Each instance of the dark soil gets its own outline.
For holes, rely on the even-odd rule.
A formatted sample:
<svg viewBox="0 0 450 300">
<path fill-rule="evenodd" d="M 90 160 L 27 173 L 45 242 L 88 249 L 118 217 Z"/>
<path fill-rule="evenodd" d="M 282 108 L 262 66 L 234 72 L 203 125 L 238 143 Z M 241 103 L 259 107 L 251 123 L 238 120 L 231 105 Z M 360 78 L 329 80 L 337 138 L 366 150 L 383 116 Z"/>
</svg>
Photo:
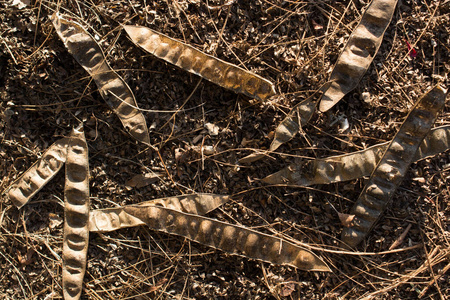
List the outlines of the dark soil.
<svg viewBox="0 0 450 300">
<path fill-rule="evenodd" d="M 88 140 L 91 176 L 91 209 L 136 203 L 146 200 L 195 192 L 203 192 L 232 195 L 232 201 L 207 215 L 212 218 L 292 238 L 310 245 L 332 267 L 332 273 L 307 272 L 230 255 L 182 238 L 157 232 L 143 226 L 103 234 L 91 233 L 83 299 L 358 299 L 366 297 L 380 299 L 443 299 L 450 294 L 450 188 L 450 157 L 447 152 L 413 164 L 388 209 L 359 251 L 367 254 L 345 252 L 338 246 L 342 226 L 335 210 L 347 213 L 363 188 L 366 179 L 308 188 L 289 186 L 266 186 L 258 180 L 303 157 L 320 157 L 356 151 L 392 139 L 415 101 L 440 80 L 447 86 L 450 67 L 450 1 L 400 1 L 377 56 L 359 85 L 327 114 L 316 113 L 301 135 L 281 147 L 270 157 L 248 165 L 239 165 L 238 160 L 258 149 L 268 149 L 275 128 L 290 109 L 325 83 L 339 54 L 369 1 L 224 1 L 220 0 L 122 1 L 22 1 L 0 1 L 0 170 L 2 191 L 35 162 L 48 146 L 83 121 Z M 28 203 L 18 211 L 3 193 L 0 204 L 0 299 L 62 299 L 61 266 L 64 175 L 62 171 Z M 66 50 L 48 18 L 55 10 L 68 14 L 86 27 L 98 41 L 107 56 L 108 63 L 127 81 L 146 117 L 152 143 L 159 151 L 140 145 L 128 135 L 102 98 L 88 75 Z M 201 50 L 247 69 L 275 83 L 278 95 L 264 104 L 226 90 L 155 58 L 135 46 L 121 29 L 120 24 L 144 25 L 192 45 Z M 138 189 L 125 186 L 128 179 L 150 171 L 165 174 L 165 179 Z M 450 108 L 447 104 L 434 126 L 450 125 Z M 396 252 L 388 250 L 410 224 L 411 228 Z M 216 154 L 202 156 L 193 146 L 214 146 Z M 208 122 L 220 127 L 218 135 L 211 135 L 205 127 Z M 417 57 L 409 57 L 406 39 L 417 51 Z M 348 119 L 349 130 L 339 130 L 344 119 Z M 176 159 L 175 153 L 186 152 L 182 159 Z M 28 252 L 31 260 L 23 262 Z"/>
</svg>

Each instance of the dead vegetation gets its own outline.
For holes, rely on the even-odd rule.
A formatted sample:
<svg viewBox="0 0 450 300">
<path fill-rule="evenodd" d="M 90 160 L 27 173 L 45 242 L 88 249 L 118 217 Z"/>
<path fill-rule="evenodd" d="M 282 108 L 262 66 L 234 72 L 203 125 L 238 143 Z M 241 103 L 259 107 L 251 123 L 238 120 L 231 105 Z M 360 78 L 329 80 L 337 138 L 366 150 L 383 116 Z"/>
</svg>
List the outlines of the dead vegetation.
<svg viewBox="0 0 450 300">
<path fill-rule="evenodd" d="M 189 240 L 142 226 L 89 235 L 88 258 L 82 299 L 174 299 L 246 298 L 257 299 L 419 298 L 444 299 L 450 292 L 448 269 L 450 265 L 449 155 L 441 153 L 412 164 L 380 224 L 373 229 L 367 240 L 353 252 L 340 248 L 340 236 L 352 206 L 365 185 L 365 178 L 304 188 L 291 184 L 265 185 L 260 180 L 300 159 L 324 158 L 358 151 L 392 140 L 416 100 L 438 82 L 448 86 L 450 9 L 449 1 L 399 1 L 378 52 L 361 82 L 326 114 L 316 112 L 296 137 L 249 165 L 239 164 L 239 159 L 257 151 L 269 149 L 276 127 L 296 105 L 313 94 L 328 80 L 331 71 L 368 3 L 361 1 L 144 1 L 48 2 L 7 1 L 0 4 L 0 78 L 1 192 L 40 158 L 53 142 L 68 135 L 72 128 L 83 121 L 89 149 L 90 189 L 91 210 L 137 204 L 147 200 L 198 192 L 231 195 L 230 201 L 206 215 L 222 222 L 245 227 L 295 243 L 299 241 L 321 256 L 332 269 L 332 273 L 304 272 L 289 266 L 272 265 L 218 251 Z M 62 261 L 64 214 L 64 175 L 60 172 L 20 210 L 15 209 L 4 192 L 0 206 L 0 264 L 0 297 L 8 299 L 60 299 L 62 295 Z M 135 46 L 122 29 L 122 25 L 145 26 L 274 82 L 277 95 L 262 103 L 227 90 L 158 59 Z M 87 29 L 103 51 L 107 62 L 129 86 L 148 125 L 151 148 L 130 138 L 119 119 L 105 103 L 101 89 L 68 52 L 54 30 L 49 17 L 58 10 Z M 435 126 L 449 125 L 449 111 L 447 106 L 439 113 Z M 141 174 L 157 174 L 138 186 L 129 182 Z"/>
</svg>

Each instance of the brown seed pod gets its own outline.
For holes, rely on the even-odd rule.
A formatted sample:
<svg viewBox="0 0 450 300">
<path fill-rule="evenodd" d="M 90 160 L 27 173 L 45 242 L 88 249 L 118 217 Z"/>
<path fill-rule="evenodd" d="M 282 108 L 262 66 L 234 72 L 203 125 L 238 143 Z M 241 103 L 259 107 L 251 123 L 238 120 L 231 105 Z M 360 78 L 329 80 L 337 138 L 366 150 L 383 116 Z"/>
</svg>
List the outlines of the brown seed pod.
<svg viewBox="0 0 450 300">
<path fill-rule="evenodd" d="M 373 171 L 388 147 L 389 142 L 378 144 L 363 150 L 343 155 L 311 160 L 292 165 L 266 177 L 262 181 L 269 184 L 281 184 L 288 183 L 303 186 L 308 186 L 316 184 L 326 184 L 344 181 L 348 181 L 370 175 Z M 416 161 L 430 157 L 450 149 L 450 126 L 442 126 L 437 128 L 432 129 L 422 142 L 412 161 Z"/>
<path fill-rule="evenodd" d="M 123 25 L 125 30 L 135 44 L 153 55 L 187 71 L 195 74 L 209 81 L 238 93 L 242 93 L 250 97 L 261 100 L 265 100 L 274 95 L 275 91 L 274 85 L 269 81 L 255 74 L 200 51 L 191 46 L 176 40 L 149 28 L 140 26 Z"/>
<path fill-rule="evenodd" d="M 10 186 L 7 193 L 9 198 L 16 207 L 20 208 L 24 205 L 44 186 L 54 177 L 63 166 L 66 158 L 68 138 L 62 138 L 50 146 L 44 153 L 41 158 L 37 161 L 15 181 Z"/>
<path fill-rule="evenodd" d="M 204 215 L 210 211 L 215 209 L 229 200 L 229 196 L 210 194 L 203 194 L 194 194 L 163 198 L 147 201 L 137 204 L 140 206 L 159 206 L 191 214 Z M 122 207 L 94 210 L 90 212 L 89 230 L 93 232 L 106 232 L 128 227 L 132 227 L 145 224 L 142 220 L 133 216 L 128 214 L 125 210 L 126 205 Z"/>
<path fill-rule="evenodd" d="M 181 236 L 202 244 L 233 254 L 277 264 L 289 265 L 303 270 L 316 271 L 330 271 L 329 267 L 317 256 L 309 251 L 288 241 L 266 234 L 261 233 L 241 226 L 233 225 L 207 218 L 170 209 L 157 206 L 127 206 L 123 208 L 125 212 L 139 219 L 153 229 L 167 233 Z"/>
<path fill-rule="evenodd" d="M 62 274 L 64 299 L 79 299 L 82 291 L 83 278 L 86 270 L 87 253 L 89 236 L 89 176 L 88 149 L 83 130 L 74 129 L 70 137 L 67 153 L 66 168 L 65 190 L 64 194 L 65 214 L 63 241 L 63 252 L 62 256 L 63 260 Z"/>
<path fill-rule="evenodd" d="M 361 20 L 352 33 L 346 45 L 336 63 L 330 76 L 330 80 L 334 81 L 324 94 L 319 105 L 319 110 L 323 112 L 328 111 L 348 93 L 354 89 L 368 69 L 380 47 L 385 32 L 392 18 L 398 0 L 372 0 L 363 15 Z"/>
<path fill-rule="evenodd" d="M 374 225 L 386 208 L 393 196 L 397 188 L 401 183 L 404 176 L 414 158 L 414 156 L 423 140 L 428 133 L 436 118 L 437 113 L 443 108 L 446 96 L 446 92 L 441 86 L 436 86 L 422 97 L 414 106 L 403 123 L 396 135 L 390 143 L 386 151 L 373 172 L 369 180 L 349 214 L 355 215 L 352 226 L 344 229 L 342 235 L 342 241 L 348 246 L 353 247 L 362 241 Z"/>
<path fill-rule="evenodd" d="M 283 144 L 290 140 L 299 132 L 301 128 L 309 122 L 316 109 L 317 103 L 324 91 L 330 86 L 331 82 L 325 82 L 316 92 L 306 99 L 294 106 L 283 120 L 277 127 L 275 130 L 274 138 L 270 146 L 269 151 L 259 152 L 253 153 L 239 160 L 240 164 L 251 163 L 256 161 L 267 155 L 267 154 L 276 150 Z"/>
<path fill-rule="evenodd" d="M 93 37 L 79 24 L 55 13 L 50 18 L 52 21 L 57 33 L 70 53 L 77 61 L 92 77 L 98 88 L 101 95 L 117 115 L 120 119 L 123 125 L 135 139 L 147 145 L 150 145 L 150 140 L 145 118 L 138 108 L 135 98 L 131 90 L 124 80 L 110 67 L 106 61 L 102 50 Z"/>
</svg>

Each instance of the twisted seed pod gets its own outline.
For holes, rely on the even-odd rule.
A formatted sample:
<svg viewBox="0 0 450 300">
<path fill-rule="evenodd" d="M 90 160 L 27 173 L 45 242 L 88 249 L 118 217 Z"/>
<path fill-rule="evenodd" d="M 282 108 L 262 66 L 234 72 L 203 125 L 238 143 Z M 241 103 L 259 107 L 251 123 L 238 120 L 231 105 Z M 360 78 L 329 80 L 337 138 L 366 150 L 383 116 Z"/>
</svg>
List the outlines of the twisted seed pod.
<svg viewBox="0 0 450 300">
<path fill-rule="evenodd" d="M 68 138 L 62 138 L 50 146 L 44 153 L 41 158 L 37 161 L 16 180 L 12 183 L 8 189 L 8 197 L 16 207 L 20 208 L 24 205 L 45 185 L 56 175 L 63 165 L 66 159 Z"/>
<path fill-rule="evenodd" d="M 65 216 L 63 240 L 63 252 L 62 256 L 63 260 L 62 274 L 64 299 L 79 299 L 82 291 L 82 285 L 86 267 L 89 232 L 88 224 L 89 218 L 89 175 L 88 150 L 83 130 L 74 129 L 70 138 L 67 153 L 64 203 L 65 205 Z"/>
<path fill-rule="evenodd" d="M 372 0 L 363 15 L 361 20 L 352 33 L 346 45 L 336 63 L 330 76 L 330 80 L 334 81 L 324 94 L 319 105 L 319 110 L 324 112 L 330 109 L 348 93 L 355 88 L 369 67 L 379 49 L 385 32 L 392 18 L 398 0 Z"/>
<path fill-rule="evenodd" d="M 266 177 L 262 181 L 269 184 L 278 184 L 289 183 L 307 187 L 316 184 L 326 184 L 344 181 L 348 181 L 370 175 L 373 171 L 388 147 L 389 142 L 378 144 L 364 150 L 343 155 L 333 156 L 327 158 L 310 160 L 296 165 L 292 165 Z M 432 129 L 422 142 L 412 161 L 416 161 L 430 157 L 450 149 L 450 126 L 443 126 Z"/>
<path fill-rule="evenodd" d="M 50 17 L 52 21 L 57 33 L 68 50 L 82 67 L 91 75 L 99 90 L 100 94 L 120 119 L 123 125 L 135 139 L 147 145 L 150 145 L 150 140 L 145 118 L 139 110 L 134 96 L 131 90 L 124 80 L 110 67 L 106 61 L 102 50 L 93 37 L 79 24 L 73 21 L 68 20 L 55 13 Z"/>
<path fill-rule="evenodd" d="M 144 202 L 137 204 L 144 207 L 147 206 L 159 206 L 197 215 L 204 215 L 210 211 L 215 209 L 229 200 L 228 196 L 209 194 L 193 194 L 189 195 L 184 195 L 173 197 L 157 199 Z M 132 227 L 145 224 L 143 221 L 125 212 L 124 207 L 95 210 L 91 211 L 89 223 L 89 230 L 93 232 L 106 232 L 128 227 Z"/>
<path fill-rule="evenodd" d="M 394 138 L 390 143 L 386 151 L 373 172 L 369 180 L 352 209 L 350 214 L 355 215 L 352 226 L 344 229 L 342 235 L 342 241 L 349 246 L 354 247 L 363 240 L 386 208 L 414 158 L 414 156 L 424 138 L 428 133 L 436 118 L 437 113 L 443 108 L 445 102 L 446 92 L 442 87 L 436 86 L 421 98 L 415 105 L 409 114 Z"/>
<path fill-rule="evenodd" d="M 250 97 L 265 100 L 275 94 L 275 89 L 273 84 L 269 81 L 255 74 L 245 70 L 235 65 L 231 64 L 200 51 L 191 46 L 171 38 L 163 34 L 146 27 L 140 26 L 123 25 L 125 30 L 135 44 L 153 55 L 187 71 L 198 75 L 207 80 L 238 93 L 242 93 Z"/>
<path fill-rule="evenodd" d="M 330 271 L 327 265 L 317 256 L 311 252 L 289 242 L 276 237 L 258 232 L 241 226 L 233 225 L 207 218 L 170 209 L 157 206 L 127 206 L 123 208 L 125 212 L 141 220 L 151 228 L 160 231 L 185 237 L 191 240 L 235 255 L 239 255 L 276 264 L 280 264 L 292 266 L 303 270 L 318 271 Z"/>
</svg>

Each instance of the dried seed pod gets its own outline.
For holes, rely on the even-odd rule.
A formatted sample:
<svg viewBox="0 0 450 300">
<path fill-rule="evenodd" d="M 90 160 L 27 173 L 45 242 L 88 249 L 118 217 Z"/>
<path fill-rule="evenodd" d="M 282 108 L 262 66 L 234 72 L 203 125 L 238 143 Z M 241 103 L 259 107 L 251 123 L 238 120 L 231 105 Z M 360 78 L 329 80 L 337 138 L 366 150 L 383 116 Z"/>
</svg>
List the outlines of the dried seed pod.
<svg viewBox="0 0 450 300">
<path fill-rule="evenodd" d="M 66 170 L 64 201 L 65 207 L 65 216 L 63 240 L 63 252 L 62 256 L 63 260 L 62 274 L 64 299 L 79 299 L 82 291 L 83 278 L 86 270 L 87 253 L 89 237 L 89 176 L 88 149 L 83 130 L 74 129 L 71 135 L 67 151 Z"/>
<path fill-rule="evenodd" d="M 210 211 L 215 209 L 229 200 L 229 196 L 210 194 L 201 194 L 194 194 L 163 198 L 147 201 L 137 204 L 141 206 L 159 206 L 191 214 L 204 215 Z M 93 232 L 104 232 L 116 230 L 121 228 L 132 227 L 145 224 L 143 221 L 127 213 L 123 207 L 96 210 L 90 211 L 89 230 Z"/>
<path fill-rule="evenodd" d="M 353 247 L 360 243 L 372 228 L 387 206 L 392 198 L 397 188 L 401 183 L 403 178 L 413 159 L 415 154 L 424 138 L 428 133 L 436 118 L 437 113 L 443 108 L 445 102 L 446 92 L 442 87 L 436 86 L 421 98 L 415 105 L 406 118 L 396 135 L 390 143 L 386 151 L 373 172 L 369 180 L 349 214 L 355 215 L 352 226 L 344 229 L 342 235 L 342 241 L 347 245 Z"/>
<path fill-rule="evenodd" d="M 239 255 L 272 263 L 277 264 L 289 265 L 303 270 L 316 271 L 330 271 L 327 265 L 317 256 L 311 252 L 300 247 L 288 241 L 266 234 L 261 233 L 241 226 L 233 225 L 211 219 L 166 208 L 155 206 L 127 206 L 123 208 L 125 212 L 141 220 L 151 228 L 160 231 L 171 234 L 182 236 L 194 241 L 235 255 Z"/>
<path fill-rule="evenodd" d="M 8 189 L 8 196 L 12 202 L 16 207 L 20 208 L 24 205 L 44 186 L 55 176 L 62 167 L 66 159 L 68 138 L 62 138 L 50 146 L 44 153 L 40 159 L 36 162 L 16 180 L 12 183 Z"/>
<path fill-rule="evenodd" d="M 294 106 L 283 120 L 277 127 L 275 130 L 274 138 L 269 148 L 269 152 L 272 152 L 278 149 L 282 144 L 287 142 L 293 138 L 301 128 L 309 122 L 316 109 L 317 103 L 324 91 L 330 86 L 331 82 L 325 82 L 316 92 L 306 99 Z M 254 162 L 262 158 L 268 154 L 268 151 L 261 152 L 253 153 L 239 160 L 240 164 L 250 163 Z"/>
<path fill-rule="evenodd" d="M 274 95 L 275 91 L 274 85 L 269 81 L 255 74 L 245 70 L 235 65 L 231 64 L 200 51 L 191 46 L 176 40 L 149 28 L 141 26 L 137 26 L 123 25 L 125 30 L 135 44 L 153 55 L 187 71 L 198 75 L 207 80 L 238 93 L 242 93 L 250 97 L 265 100 Z"/>
<path fill-rule="evenodd" d="M 379 49 L 385 32 L 392 18 L 398 0 L 372 0 L 363 15 L 361 20 L 352 33 L 346 45 L 336 63 L 330 76 L 330 80 L 334 81 L 324 94 L 319 105 L 319 110 L 324 112 L 330 109 L 348 93 L 355 88 L 369 67 Z"/>
<path fill-rule="evenodd" d="M 388 147 L 389 142 L 378 144 L 364 150 L 343 155 L 327 157 L 328 158 L 310 160 L 298 164 L 292 165 L 266 177 L 262 181 L 269 184 L 278 184 L 289 183 L 307 187 L 316 184 L 326 184 L 344 181 L 348 181 L 370 175 L 373 171 Z M 450 149 L 450 126 L 442 126 L 431 130 L 429 134 L 424 139 L 414 157 L 413 161 L 417 161 L 432 156 Z"/>
<path fill-rule="evenodd" d="M 145 118 L 138 108 L 135 98 L 131 90 L 124 80 L 110 67 L 106 61 L 102 50 L 95 40 L 80 24 L 62 17 L 55 13 L 50 17 L 59 36 L 68 50 L 82 67 L 91 75 L 98 88 L 101 95 L 117 115 L 120 119 L 123 125 L 135 139 L 147 145 L 150 145 L 150 140 Z"/>
</svg>

